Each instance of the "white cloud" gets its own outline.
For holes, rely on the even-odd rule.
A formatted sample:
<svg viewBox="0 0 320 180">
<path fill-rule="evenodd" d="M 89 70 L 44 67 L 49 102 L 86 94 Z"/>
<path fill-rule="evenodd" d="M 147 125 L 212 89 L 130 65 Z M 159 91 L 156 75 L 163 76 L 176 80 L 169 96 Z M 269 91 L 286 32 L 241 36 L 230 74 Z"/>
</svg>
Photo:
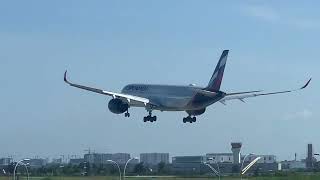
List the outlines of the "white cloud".
<svg viewBox="0 0 320 180">
<path fill-rule="evenodd" d="M 274 8 L 270 6 L 262 5 L 250 5 L 243 8 L 245 14 L 252 17 L 271 23 L 277 23 L 277 24 L 293 26 L 297 28 L 308 29 L 316 29 L 320 28 L 320 20 L 304 17 L 298 17 L 294 14 L 290 14 L 286 13 L 283 11 L 278 11 Z"/>
<path fill-rule="evenodd" d="M 293 20 L 293 18 L 290 23 L 293 25 L 294 25 L 299 28 L 308 29 L 316 29 L 320 28 L 320 22 L 316 20 L 310 19 L 297 19 Z"/>
<path fill-rule="evenodd" d="M 268 21 L 273 22 L 277 21 L 279 18 L 279 16 L 274 9 L 271 8 L 266 6 L 249 6 L 245 8 L 245 12 L 249 15 L 260 19 Z"/>
<path fill-rule="evenodd" d="M 311 111 L 307 109 L 303 109 L 302 111 L 298 111 L 293 113 L 287 114 L 284 116 L 285 121 L 286 120 L 297 120 L 295 119 L 300 120 L 300 119 L 303 120 L 310 119 L 313 115 L 312 111 Z"/>
</svg>

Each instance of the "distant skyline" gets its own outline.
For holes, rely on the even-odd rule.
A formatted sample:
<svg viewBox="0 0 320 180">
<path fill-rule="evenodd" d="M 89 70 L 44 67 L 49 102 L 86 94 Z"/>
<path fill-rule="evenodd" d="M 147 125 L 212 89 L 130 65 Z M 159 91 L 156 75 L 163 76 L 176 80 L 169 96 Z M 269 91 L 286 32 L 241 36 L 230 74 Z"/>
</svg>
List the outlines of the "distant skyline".
<svg viewBox="0 0 320 180">
<path fill-rule="evenodd" d="M 131 159 L 132 158 L 134 157 L 140 159 L 140 155 L 142 154 L 149 153 L 168 153 L 169 155 L 169 162 L 172 162 L 172 158 L 178 156 L 205 156 L 208 154 L 232 154 L 232 151 L 220 152 L 208 152 L 204 154 L 192 154 L 184 155 L 176 154 L 172 154 L 169 152 L 157 152 L 159 151 L 151 152 L 142 152 L 138 153 L 122 152 L 110 152 L 98 151 L 90 149 L 90 152 L 88 148 L 81 154 L 62 154 L 58 156 L 44 155 L 45 156 L 33 155 L 26 156 L 24 155 L 13 155 L 13 154 L 5 156 L 0 157 L 0 159 L 3 158 L 9 158 L 13 160 L 14 161 L 18 161 L 22 159 L 46 159 L 50 162 L 52 162 L 58 159 L 61 159 L 63 163 L 67 163 L 72 159 L 79 159 L 83 158 L 87 154 L 114 154 L 123 153 L 130 154 Z M 293 160 L 302 161 L 306 159 L 308 155 L 302 154 L 294 154 L 294 158 L 290 157 L 290 159 L 279 159 L 279 157 L 275 154 L 259 154 L 253 153 L 255 155 L 259 156 L 259 155 L 263 156 L 267 156 L 271 155 L 276 157 L 276 161 L 280 162 L 281 161 L 288 161 Z M 243 153 L 240 151 L 241 156 L 245 156 L 252 153 Z M 317 158 L 316 156 L 313 157 Z"/>
<path fill-rule="evenodd" d="M 99 152 L 127 152 L 134 155 L 143 152 L 168 152 L 172 155 L 195 155 L 213 152 L 230 152 L 230 142 L 239 141 L 243 143 L 242 153 L 275 154 L 280 159 L 294 159 L 294 152 L 305 158 L 307 144 L 312 142 L 316 153 L 320 146 L 319 119 L 320 86 L 318 82 L 320 74 L 319 47 L 320 14 L 318 1 L 235 1 L 164 1 L 75 1 L 49 1 L 32 0 L 19 2 L 4 1 L 0 2 L 0 81 L 1 85 L 0 102 L 1 127 L 0 132 L 0 157 L 11 155 L 26 157 L 34 155 L 56 157 L 62 154 L 84 154 L 83 150 L 89 147 Z M 247 99 L 245 104 L 239 101 L 231 101 L 225 106 L 219 103 L 209 107 L 204 115 L 197 117 L 197 123 L 184 124 L 181 119 L 187 114 L 183 112 L 153 112 L 159 117 L 156 123 L 143 123 L 143 117 L 148 113 L 142 109 L 130 109 L 131 119 L 110 113 L 107 107 L 109 97 L 79 90 L 68 86 L 63 81 L 63 74 L 66 68 L 72 81 L 118 92 L 124 85 L 131 83 L 172 84 L 185 85 L 194 83 L 200 86 L 206 86 L 223 49 L 230 49 L 221 89 L 227 92 L 253 90 L 281 90 L 300 87 L 312 76 L 310 87 L 295 93 Z"/>
</svg>

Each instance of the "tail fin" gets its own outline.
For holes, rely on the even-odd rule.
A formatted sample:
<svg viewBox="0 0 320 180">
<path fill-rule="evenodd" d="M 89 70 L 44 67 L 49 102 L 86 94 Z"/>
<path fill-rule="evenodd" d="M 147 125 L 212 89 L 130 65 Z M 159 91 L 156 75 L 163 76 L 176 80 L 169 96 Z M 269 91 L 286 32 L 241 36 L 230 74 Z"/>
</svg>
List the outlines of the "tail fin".
<svg viewBox="0 0 320 180">
<path fill-rule="evenodd" d="M 213 91 L 219 91 L 220 89 L 221 84 L 224 72 L 224 71 L 226 64 L 228 54 L 229 50 L 224 50 L 221 56 L 213 74 L 211 78 L 207 87 L 206 86 L 206 90 Z"/>
</svg>

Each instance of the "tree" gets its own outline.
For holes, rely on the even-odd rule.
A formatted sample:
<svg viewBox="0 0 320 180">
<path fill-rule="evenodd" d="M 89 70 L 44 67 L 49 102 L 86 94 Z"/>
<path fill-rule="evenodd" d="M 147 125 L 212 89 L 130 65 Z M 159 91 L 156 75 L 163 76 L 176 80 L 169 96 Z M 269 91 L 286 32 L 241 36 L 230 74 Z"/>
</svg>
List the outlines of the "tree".
<svg viewBox="0 0 320 180">
<path fill-rule="evenodd" d="M 8 165 L 7 171 L 11 174 L 13 174 L 14 168 L 16 164 L 15 161 L 14 163 L 10 163 L 10 165 Z"/>
<path fill-rule="evenodd" d="M 164 162 L 160 162 L 158 165 L 158 172 L 159 174 L 163 174 L 165 171 L 166 164 Z"/>
<path fill-rule="evenodd" d="M 144 162 L 139 162 L 141 163 L 136 164 L 134 168 L 134 172 L 138 174 L 144 174 L 146 171 L 146 169 L 143 163 Z"/>
</svg>

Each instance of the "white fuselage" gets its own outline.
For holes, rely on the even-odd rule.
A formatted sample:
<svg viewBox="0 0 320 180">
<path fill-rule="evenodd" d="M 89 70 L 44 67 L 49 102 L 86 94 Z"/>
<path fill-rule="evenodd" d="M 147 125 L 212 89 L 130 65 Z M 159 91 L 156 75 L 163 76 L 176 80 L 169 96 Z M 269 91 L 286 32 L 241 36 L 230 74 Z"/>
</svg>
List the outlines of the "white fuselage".
<svg viewBox="0 0 320 180">
<path fill-rule="evenodd" d="M 122 93 L 136 96 L 143 97 L 149 99 L 151 103 L 157 104 L 157 107 L 155 109 L 163 111 L 178 111 L 195 110 L 202 109 L 214 103 L 221 99 L 219 92 L 216 97 L 206 97 L 202 95 L 199 95 L 199 91 L 203 89 L 203 88 L 190 85 L 191 86 L 185 86 L 163 85 L 158 85 L 136 84 L 129 84 L 122 89 Z M 133 102 L 130 102 L 130 106 L 141 106 Z"/>
</svg>

